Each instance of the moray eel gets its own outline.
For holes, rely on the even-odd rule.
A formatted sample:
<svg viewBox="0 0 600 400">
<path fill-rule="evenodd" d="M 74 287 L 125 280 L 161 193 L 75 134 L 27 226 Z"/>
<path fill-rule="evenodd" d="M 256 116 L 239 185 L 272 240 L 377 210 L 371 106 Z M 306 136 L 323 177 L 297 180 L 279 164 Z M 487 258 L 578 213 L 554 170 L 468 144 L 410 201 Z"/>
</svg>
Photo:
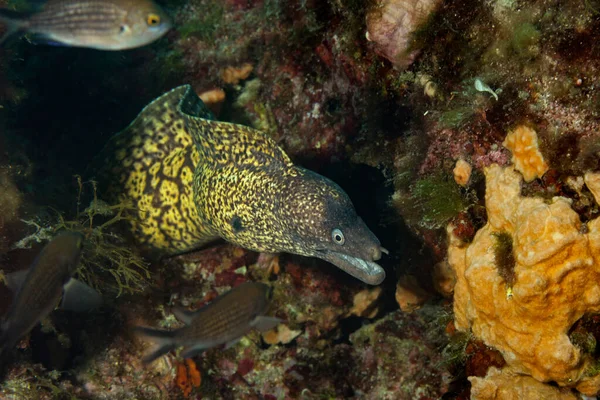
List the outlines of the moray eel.
<svg viewBox="0 0 600 400">
<path fill-rule="evenodd" d="M 111 138 L 98 158 L 102 166 L 96 170 L 99 183 L 108 182 L 105 191 L 107 200 L 130 203 L 135 210 L 130 221 L 132 234 L 140 244 L 152 250 L 171 255 L 190 251 L 219 238 L 253 251 L 271 253 L 285 252 L 324 259 L 365 283 L 377 285 L 386 277 L 384 271 L 376 262 L 386 250 L 357 214 L 347 194 L 334 182 L 318 174 L 295 165 L 284 151 L 269 137 L 257 130 L 241 125 L 217 121 L 188 84 L 176 88 L 156 99 L 146 106 L 128 127 Z"/>
</svg>

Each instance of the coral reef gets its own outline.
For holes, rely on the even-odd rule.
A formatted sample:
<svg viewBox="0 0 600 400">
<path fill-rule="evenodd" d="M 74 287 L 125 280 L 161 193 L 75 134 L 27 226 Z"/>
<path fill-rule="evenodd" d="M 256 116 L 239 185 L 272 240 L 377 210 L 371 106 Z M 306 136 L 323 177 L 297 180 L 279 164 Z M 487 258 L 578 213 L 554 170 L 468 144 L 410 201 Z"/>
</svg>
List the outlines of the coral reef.
<svg viewBox="0 0 600 400">
<path fill-rule="evenodd" d="M 362 396 L 366 398 L 395 399 L 434 398 L 447 390 L 449 375 L 439 370 L 435 372 L 435 365 L 440 363 L 439 354 L 435 352 L 431 353 L 428 348 L 414 341 L 414 338 L 422 337 L 423 333 L 417 330 L 425 327 L 420 325 L 431 309 L 424 309 L 421 314 L 409 315 L 399 312 L 391 313 L 385 318 L 374 324 L 368 325 L 350 336 L 350 341 L 354 346 L 355 350 L 361 354 L 359 368 L 355 368 L 354 377 L 358 378 L 359 374 L 363 376 L 353 387 L 361 390 L 355 392 L 357 396 Z M 399 365 L 406 375 L 390 380 L 389 374 L 394 372 Z M 409 358 L 405 358 L 403 354 L 408 354 Z"/>
<path fill-rule="evenodd" d="M 89 240 L 83 277 L 100 287 L 107 298 L 107 310 L 79 318 L 57 311 L 18 346 L 15 362 L 7 371 L 0 396 L 21 399 L 54 398 L 125 399 L 212 398 L 438 398 L 447 390 L 444 399 L 571 396 L 575 389 L 592 397 L 600 387 L 600 361 L 597 280 L 600 144 L 600 32 L 598 0 L 574 1 L 375 0 L 366 2 L 331 0 L 174 0 L 161 2 L 174 20 L 174 29 L 153 45 L 127 52 L 102 53 L 79 49 L 32 45 L 25 39 L 3 44 L 0 59 L 0 267 L 7 272 L 28 266 L 38 247 L 60 227 L 83 231 Z M 118 232 L 120 206 L 79 201 L 74 208 L 73 193 L 77 178 L 111 133 L 121 131 L 145 104 L 170 88 L 189 82 L 220 119 L 264 129 L 299 164 L 339 182 L 391 254 L 382 259 L 388 278 L 378 288 L 366 288 L 318 261 L 285 255 L 259 255 L 224 244 L 147 264 Z M 146 368 L 138 362 L 145 346 L 129 334 L 132 324 L 177 327 L 171 306 L 197 308 L 245 280 L 268 282 L 274 287 L 273 309 L 286 323 L 265 335 L 252 334 L 230 349 L 215 349 L 193 359 L 202 380 L 196 386 L 194 369 L 174 352 Z M 1 6 L 27 11 L 27 1 L 0 1 Z M 10 295 L 0 286 L 0 309 L 6 308 Z M 456 325 L 448 310 L 455 292 Z"/>
</svg>

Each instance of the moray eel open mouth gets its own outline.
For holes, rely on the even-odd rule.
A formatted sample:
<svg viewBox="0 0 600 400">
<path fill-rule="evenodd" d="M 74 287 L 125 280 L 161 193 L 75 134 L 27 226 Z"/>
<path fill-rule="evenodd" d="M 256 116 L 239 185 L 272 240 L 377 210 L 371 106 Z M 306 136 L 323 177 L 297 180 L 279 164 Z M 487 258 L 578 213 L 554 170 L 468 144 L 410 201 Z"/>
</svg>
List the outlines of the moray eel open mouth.
<svg viewBox="0 0 600 400">
<path fill-rule="evenodd" d="M 354 277 L 370 285 L 378 285 L 383 282 L 386 276 L 384 269 L 378 264 L 372 261 L 367 260 L 352 256 L 347 254 L 326 249 L 317 251 L 315 256 L 329 262 Z M 382 252 L 387 252 L 384 248 Z"/>
</svg>

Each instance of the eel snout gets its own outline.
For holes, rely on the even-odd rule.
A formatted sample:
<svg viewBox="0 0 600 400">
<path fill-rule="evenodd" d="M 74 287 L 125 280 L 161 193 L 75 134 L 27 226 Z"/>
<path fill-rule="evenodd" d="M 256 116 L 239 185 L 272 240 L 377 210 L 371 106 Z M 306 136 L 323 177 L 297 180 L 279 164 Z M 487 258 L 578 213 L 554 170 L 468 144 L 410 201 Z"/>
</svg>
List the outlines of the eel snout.
<svg viewBox="0 0 600 400">
<path fill-rule="evenodd" d="M 371 259 L 374 261 L 381 259 L 382 253 L 389 255 L 389 251 L 383 247 L 378 245 L 373 245 L 367 252 L 371 255 Z"/>
</svg>

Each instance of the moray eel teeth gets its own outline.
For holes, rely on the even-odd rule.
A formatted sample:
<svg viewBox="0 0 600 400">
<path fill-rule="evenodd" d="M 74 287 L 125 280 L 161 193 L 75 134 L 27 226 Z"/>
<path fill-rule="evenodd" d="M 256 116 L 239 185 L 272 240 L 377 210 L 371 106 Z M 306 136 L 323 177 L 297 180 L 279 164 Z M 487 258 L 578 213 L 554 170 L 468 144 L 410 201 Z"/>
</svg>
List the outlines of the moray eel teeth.
<svg viewBox="0 0 600 400">
<path fill-rule="evenodd" d="M 189 84 L 174 89 L 151 102 L 127 128 L 112 138 L 97 159 L 96 175 L 100 183 L 99 190 L 103 199 L 132 204 L 132 212 L 128 219 L 131 234 L 141 246 L 155 252 L 170 255 L 193 250 L 219 237 L 246 249 L 267 253 L 288 253 L 321 258 L 368 284 L 380 284 L 386 276 L 384 271 L 376 262 L 386 250 L 357 214 L 349 197 L 336 183 L 321 175 L 295 165 L 286 153 L 265 133 L 245 126 L 215 120 Z"/>
</svg>

